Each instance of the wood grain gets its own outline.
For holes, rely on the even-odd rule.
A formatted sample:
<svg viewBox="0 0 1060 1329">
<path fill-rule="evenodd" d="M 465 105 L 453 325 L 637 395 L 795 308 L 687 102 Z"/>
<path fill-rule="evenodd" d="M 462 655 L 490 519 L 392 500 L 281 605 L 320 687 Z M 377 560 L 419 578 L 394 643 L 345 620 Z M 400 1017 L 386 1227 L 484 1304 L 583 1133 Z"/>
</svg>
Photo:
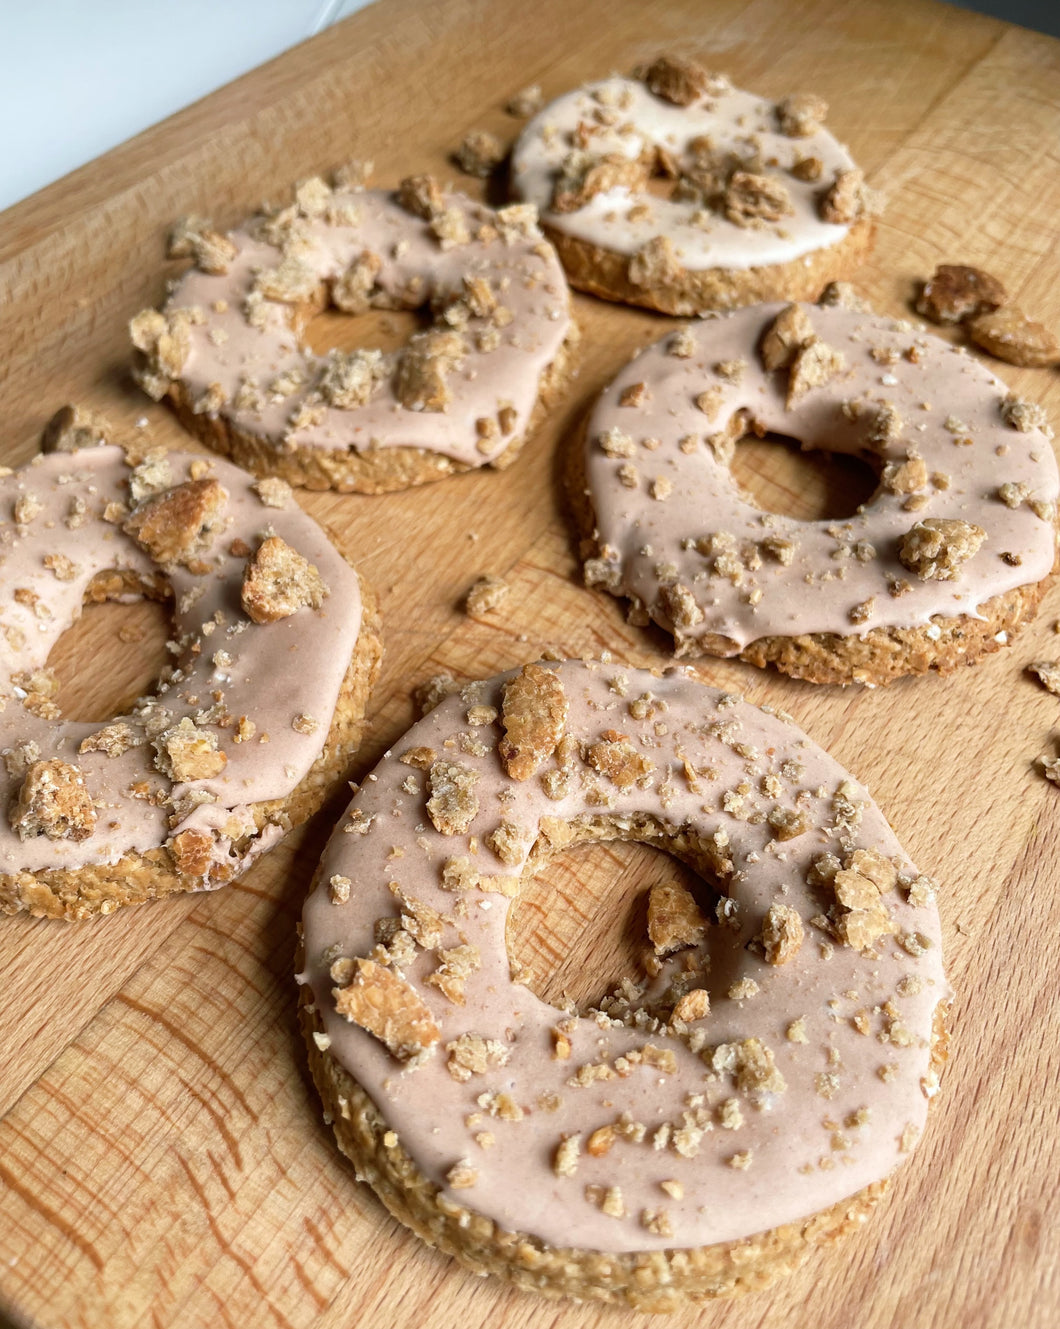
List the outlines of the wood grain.
<svg viewBox="0 0 1060 1329">
<path fill-rule="evenodd" d="M 813 88 L 832 104 L 831 122 L 889 197 L 876 252 L 857 282 L 883 311 L 905 312 L 914 280 L 945 260 L 980 263 L 999 275 L 1032 315 L 1059 327 L 1060 43 L 925 0 L 676 0 L 517 4 L 512 0 L 384 0 L 5 213 L 0 231 L 2 460 L 25 461 L 52 410 L 75 399 L 172 446 L 187 445 L 176 422 L 129 383 L 125 320 L 162 291 L 161 237 L 173 216 L 200 211 L 227 225 L 298 178 L 356 155 L 374 157 L 383 183 L 420 168 L 445 172 L 445 156 L 470 127 L 514 134 L 504 99 L 534 80 L 550 95 L 669 46 L 699 51 L 741 85 L 772 96 Z M 52 1329 L 79 1326 L 443 1327 L 501 1322 L 515 1329 L 648 1323 L 630 1312 L 550 1304 L 467 1275 L 398 1228 L 337 1156 L 305 1078 L 291 975 L 295 920 L 337 802 L 231 888 L 74 925 L 17 918 L 0 920 L 0 1306 L 15 1320 Z M 914 860 L 940 879 L 949 968 L 958 994 L 950 1070 L 924 1143 L 864 1232 L 767 1292 L 686 1311 L 679 1322 L 707 1329 L 743 1327 L 1054 1326 L 1060 1318 L 1060 1102 L 1057 791 L 1033 770 L 1034 757 L 1053 748 L 1058 703 L 1022 672 L 1028 660 L 1060 656 L 1060 586 L 1014 648 L 957 677 L 901 682 L 882 692 L 816 689 L 729 662 L 704 663 L 704 679 L 782 706 L 870 786 Z M 584 341 L 579 379 L 513 468 L 381 498 L 302 495 L 381 593 L 387 655 L 355 775 L 363 774 L 412 719 L 411 685 L 440 670 L 479 677 L 535 657 L 545 646 L 653 665 L 666 661 L 664 637 L 625 625 L 619 604 L 580 587 L 562 502 L 558 450 L 603 382 L 667 320 L 579 298 Z M 668 866 L 651 853 L 612 847 L 564 856 L 526 896 L 514 946 L 575 997 L 590 953 L 593 983 L 619 976 L 637 936 L 637 895 Z M 55 652 L 72 710 L 94 716 L 138 686 L 157 659 L 163 621 L 147 608 L 143 660 L 117 641 L 114 612 L 89 613 Z M 854 477 L 762 444 L 741 456 L 742 477 L 763 502 L 808 515 L 849 503 Z M 473 621 L 457 608 L 465 588 L 483 571 L 507 576 L 515 590 L 499 610 Z M 1057 373 L 1003 370 L 1014 389 L 1060 416 Z M 315 342 L 366 340 L 372 329 L 331 319 L 313 330 Z"/>
</svg>

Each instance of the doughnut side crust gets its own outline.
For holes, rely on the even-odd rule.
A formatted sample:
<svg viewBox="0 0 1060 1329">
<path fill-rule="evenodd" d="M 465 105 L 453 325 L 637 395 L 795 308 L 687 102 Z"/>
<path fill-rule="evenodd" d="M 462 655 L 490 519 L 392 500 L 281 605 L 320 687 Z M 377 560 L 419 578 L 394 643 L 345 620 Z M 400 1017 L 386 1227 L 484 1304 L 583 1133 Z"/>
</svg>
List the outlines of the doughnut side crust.
<svg viewBox="0 0 1060 1329">
<path fill-rule="evenodd" d="M 25 911 L 34 916 L 78 920 L 114 912 L 118 907 L 202 889 L 200 880 L 179 874 L 171 854 L 162 847 L 141 853 L 132 853 L 111 864 L 91 864 L 78 869 L 49 869 L 0 875 L 0 912 L 10 914 Z M 368 697 L 379 672 L 382 655 L 381 621 L 374 591 L 358 572 L 363 616 L 355 650 L 344 676 L 324 746 L 309 770 L 286 798 L 259 802 L 251 807 L 259 834 L 246 843 L 231 875 L 236 877 L 261 852 L 261 836 L 271 825 L 285 833 L 309 819 L 323 803 L 328 791 L 347 767 L 360 742 Z"/>
<path fill-rule="evenodd" d="M 817 1248 L 829 1247 L 862 1226 L 888 1189 L 888 1177 L 799 1222 L 782 1225 L 747 1238 L 700 1248 L 618 1253 L 554 1247 L 529 1234 L 505 1230 L 489 1218 L 448 1200 L 410 1158 L 366 1091 L 322 1044 L 325 1029 L 308 988 L 301 988 L 298 1020 L 306 1043 L 309 1069 L 340 1151 L 353 1163 L 357 1178 L 368 1183 L 390 1213 L 425 1242 L 455 1258 L 476 1273 L 496 1275 L 522 1289 L 549 1297 L 599 1301 L 645 1312 L 673 1312 L 685 1304 L 754 1291 L 799 1268 Z M 931 1064 L 937 1074 L 944 1067 L 948 1053 L 947 1002 L 936 1007 Z M 300 944 L 297 968 L 303 963 Z"/>
<path fill-rule="evenodd" d="M 678 659 L 714 654 L 724 658 L 736 658 L 761 668 L 772 665 L 781 672 L 812 683 L 846 685 L 854 683 L 881 687 L 905 676 L 921 676 L 932 672 L 946 676 L 1003 648 L 1034 614 L 1060 568 L 1060 559 L 1047 578 L 987 599 L 979 608 L 980 617 L 934 615 L 930 626 L 874 628 L 863 636 L 814 633 L 795 636 L 763 636 L 736 653 L 726 638 L 711 639 L 706 637 L 673 652 Z M 565 468 L 568 500 L 573 521 L 580 535 L 579 550 L 583 561 L 600 555 L 595 535 L 595 515 L 584 477 L 585 433 L 582 429 L 569 446 Z"/>
<path fill-rule="evenodd" d="M 739 269 L 722 267 L 699 270 L 679 269 L 672 277 L 647 285 L 630 280 L 631 256 L 593 244 L 563 232 L 542 220 L 542 227 L 559 254 L 571 286 L 608 300 L 642 307 L 685 318 L 707 310 L 726 310 L 777 299 L 814 300 L 826 283 L 843 278 L 868 258 L 875 241 L 876 223 L 868 216 L 855 221 L 845 236 L 835 244 L 784 263 Z"/>
<path fill-rule="evenodd" d="M 183 426 L 212 449 L 260 477 L 277 475 L 291 484 L 313 490 L 378 494 L 396 491 L 479 468 L 445 455 L 416 447 L 367 448 L 363 450 L 329 450 L 296 444 L 279 448 L 261 436 L 241 429 L 227 416 L 196 413 L 192 397 L 184 383 L 175 380 L 167 390 L 170 403 Z M 513 463 L 525 444 L 560 399 L 569 381 L 580 334 L 574 322 L 553 361 L 546 367 L 539 380 L 537 400 L 527 427 L 488 465 L 501 471 Z"/>
</svg>

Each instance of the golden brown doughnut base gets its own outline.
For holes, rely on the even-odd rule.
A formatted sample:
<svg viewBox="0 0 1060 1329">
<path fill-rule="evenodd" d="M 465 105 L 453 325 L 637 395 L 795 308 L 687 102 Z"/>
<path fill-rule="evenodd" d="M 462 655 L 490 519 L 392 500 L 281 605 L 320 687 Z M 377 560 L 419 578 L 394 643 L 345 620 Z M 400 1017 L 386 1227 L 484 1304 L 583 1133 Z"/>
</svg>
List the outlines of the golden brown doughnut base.
<svg viewBox="0 0 1060 1329">
<path fill-rule="evenodd" d="M 880 1181 L 818 1214 L 741 1240 L 699 1248 L 621 1253 L 554 1247 L 528 1234 L 508 1231 L 474 1210 L 451 1202 L 422 1174 L 399 1143 L 387 1145 L 388 1126 L 365 1091 L 327 1051 L 320 1051 L 311 1035 L 323 1027 L 304 987 L 299 1017 L 306 1037 L 310 1070 L 341 1151 L 353 1162 L 358 1179 L 369 1183 L 391 1214 L 428 1244 L 456 1258 L 477 1273 L 492 1273 L 522 1288 L 549 1296 L 609 1302 L 648 1312 L 673 1311 L 688 1303 L 753 1290 L 800 1266 L 816 1246 L 829 1244 L 862 1223 L 888 1186 Z"/>
<path fill-rule="evenodd" d="M 1048 577 L 991 598 L 978 607 L 981 618 L 932 616 L 931 624 L 940 631 L 937 638 L 928 637 L 928 627 L 874 629 L 862 636 L 824 633 L 757 638 L 740 651 L 730 639 L 712 633 L 675 639 L 674 658 L 687 659 L 708 656 L 738 659 L 761 668 L 772 665 L 782 672 L 811 683 L 880 686 L 899 678 L 936 672 L 944 676 L 1003 648 L 1036 611 L 1060 564 L 1060 555 Z M 584 429 L 578 432 L 567 456 L 566 473 L 568 495 L 575 523 L 582 533 L 581 554 L 583 560 L 597 556 L 594 510 L 585 486 Z M 1001 632 L 1007 633 L 1007 642 L 995 640 Z"/>
<path fill-rule="evenodd" d="M 166 394 L 183 426 L 206 445 L 259 477 L 278 475 L 292 485 L 310 489 L 377 494 L 396 491 L 480 468 L 419 447 L 368 448 L 362 451 L 280 445 L 236 427 L 226 417 L 195 414 L 184 384 L 175 380 Z M 570 376 L 574 350 L 581 336 L 574 322 L 552 363 L 544 370 L 539 381 L 537 400 L 525 432 L 510 441 L 503 452 L 486 464 L 500 471 L 510 465 L 526 442 L 558 400 Z"/>
<path fill-rule="evenodd" d="M 312 1036 L 324 1028 L 306 987 L 302 989 L 299 1016 L 307 1047 L 309 1067 L 340 1149 L 353 1164 L 358 1180 L 368 1182 L 392 1215 L 428 1244 L 459 1260 L 474 1272 L 494 1274 L 519 1287 L 552 1298 L 602 1301 L 646 1312 L 672 1312 L 686 1304 L 756 1290 L 801 1266 L 817 1247 L 828 1246 L 863 1224 L 890 1184 L 888 1177 L 810 1217 L 735 1241 L 697 1248 L 619 1253 L 553 1247 L 529 1234 L 506 1231 L 484 1215 L 450 1201 L 417 1168 L 400 1143 L 386 1144 L 389 1129 L 370 1097 L 328 1051 L 321 1051 Z M 947 1059 L 946 1006 L 938 1004 L 931 1064 L 939 1072 Z"/>
<path fill-rule="evenodd" d="M 477 1273 L 492 1273 L 522 1288 L 548 1296 L 609 1302 L 648 1312 L 674 1311 L 687 1303 L 754 1290 L 799 1267 L 817 1247 L 828 1245 L 863 1223 L 888 1186 L 889 1177 L 875 1183 L 821 1212 L 740 1240 L 696 1248 L 619 1253 L 553 1247 L 534 1236 L 501 1228 L 491 1219 L 449 1199 L 418 1169 L 363 1088 L 314 1036 L 325 1031 L 308 985 L 301 988 L 299 1018 L 307 1048 L 309 1068 L 341 1151 L 353 1162 L 358 1179 L 369 1183 L 391 1214 L 427 1243 L 458 1259 Z M 703 845 L 671 832 L 650 816 L 620 822 L 603 815 L 557 828 L 533 853 L 525 871 L 533 875 L 551 855 L 574 844 L 604 840 L 631 840 L 652 845 L 684 861 L 709 878 L 713 869 Z M 930 1067 L 938 1079 L 948 1057 L 948 1002 L 935 1006 Z M 295 969 L 302 969 L 305 957 L 300 940 Z"/>
<path fill-rule="evenodd" d="M 686 317 L 713 310 L 724 310 L 782 299 L 815 301 L 827 283 L 844 278 L 869 255 L 875 241 L 875 221 L 865 216 L 854 223 L 840 242 L 787 263 L 742 269 L 713 268 L 701 270 L 682 270 L 673 278 L 647 287 L 629 280 L 630 257 L 567 235 L 542 220 L 542 228 L 557 250 L 571 286 L 612 301 L 645 307 L 659 312 Z"/>
<path fill-rule="evenodd" d="M 114 912 L 117 908 L 177 893 L 207 890 L 201 878 L 179 874 L 169 851 L 160 846 L 142 853 L 130 853 L 114 864 L 91 864 L 78 869 L 55 869 L 0 875 L 0 912 L 11 914 L 25 910 L 32 915 L 76 920 Z M 331 785 L 344 773 L 360 742 L 368 697 L 379 671 L 382 654 L 381 625 L 375 593 L 358 573 L 363 606 L 362 622 L 355 649 L 344 677 L 324 747 L 302 780 L 286 798 L 251 805 L 258 830 L 270 823 L 280 825 L 285 833 L 308 819 L 321 806 Z M 239 863 L 231 867 L 231 878 L 240 875 Z M 250 849 L 253 842 L 236 848 Z"/>
</svg>

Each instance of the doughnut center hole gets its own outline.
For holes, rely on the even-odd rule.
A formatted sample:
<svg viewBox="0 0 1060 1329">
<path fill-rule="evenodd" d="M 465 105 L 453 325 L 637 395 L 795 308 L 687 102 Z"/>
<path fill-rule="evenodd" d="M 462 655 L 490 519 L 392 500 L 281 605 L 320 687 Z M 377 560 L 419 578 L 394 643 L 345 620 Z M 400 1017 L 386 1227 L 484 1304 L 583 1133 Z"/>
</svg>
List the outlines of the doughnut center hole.
<svg viewBox="0 0 1060 1329">
<path fill-rule="evenodd" d="M 735 482 L 746 498 L 762 510 L 803 521 L 841 520 L 854 516 L 860 506 L 871 499 L 878 486 L 878 475 L 870 464 L 858 456 L 819 449 L 804 450 L 797 439 L 767 432 L 763 438 L 747 435 L 736 442 L 731 471 Z"/>
<path fill-rule="evenodd" d="M 103 722 L 128 711 L 137 698 L 151 691 L 164 666 L 174 661 L 165 644 L 172 633 L 172 603 L 144 599 L 128 602 L 87 603 L 79 620 L 63 633 L 50 652 L 46 667 L 56 674 L 60 685 L 54 699 L 66 721 Z"/>
<path fill-rule="evenodd" d="M 403 348 L 414 332 L 425 330 L 433 325 L 429 308 L 424 306 L 413 310 L 372 309 L 363 314 L 351 315 L 330 307 L 312 317 L 301 333 L 304 342 L 316 355 L 323 355 L 333 348 L 348 352 L 360 349 L 374 349 L 389 353 Z"/>
<path fill-rule="evenodd" d="M 644 982 L 653 950 L 648 934 L 648 894 L 653 884 L 675 880 L 692 893 L 704 918 L 714 920 L 718 892 L 690 868 L 659 849 L 633 842 L 610 840 L 579 844 L 558 853 L 524 881 L 508 917 L 507 944 L 510 963 L 537 997 L 554 1005 L 570 1000 L 583 1015 L 626 981 Z"/>
</svg>

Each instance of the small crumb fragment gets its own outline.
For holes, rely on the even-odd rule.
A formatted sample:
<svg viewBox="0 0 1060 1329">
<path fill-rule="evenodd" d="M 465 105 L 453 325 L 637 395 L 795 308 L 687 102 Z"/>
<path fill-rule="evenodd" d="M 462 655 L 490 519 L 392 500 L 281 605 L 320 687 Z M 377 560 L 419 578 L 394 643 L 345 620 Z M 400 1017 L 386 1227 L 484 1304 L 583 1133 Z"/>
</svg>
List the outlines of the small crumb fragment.
<svg viewBox="0 0 1060 1329">
<path fill-rule="evenodd" d="M 898 555 L 901 563 L 923 580 L 953 580 L 959 576 L 961 566 L 977 552 L 987 535 L 983 528 L 959 519 L 928 518 L 921 522 L 917 522 L 901 540 Z"/>
<path fill-rule="evenodd" d="M 51 840 L 68 839 L 79 843 L 92 835 L 98 815 L 86 787 L 83 774 L 77 766 L 56 759 L 35 761 L 27 767 L 16 801 L 9 813 L 10 823 L 21 839 L 26 840 L 42 834 Z"/>
<path fill-rule="evenodd" d="M 527 780 L 533 776 L 543 761 L 554 752 L 564 733 L 568 706 L 562 683 L 556 673 L 539 664 L 533 663 L 527 665 L 504 685 L 504 697 L 501 719 L 506 733 L 498 748 L 508 774 L 514 780 Z"/>
<path fill-rule="evenodd" d="M 648 934 L 656 955 L 661 957 L 679 950 L 695 946 L 703 942 L 706 932 L 706 923 L 691 893 L 678 881 L 655 883 L 650 889 L 648 901 Z"/>
<path fill-rule="evenodd" d="M 933 276 L 925 282 L 916 300 L 916 311 L 937 324 L 953 324 L 994 310 L 1006 303 L 1007 294 L 1001 283 L 989 274 L 972 266 L 943 264 L 937 267 Z"/>
<path fill-rule="evenodd" d="M 478 178 L 486 178 L 505 156 L 505 148 L 497 136 L 485 130 L 473 130 L 467 134 L 454 154 L 456 163 L 465 173 Z"/>
<path fill-rule="evenodd" d="M 466 612 L 470 615 L 481 615 L 498 608 L 507 598 L 511 590 L 510 586 L 503 578 L 487 573 L 476 580 L 466 594 L 464 603 Z"/>
<path fill-rule="evenodd" d="M 241 594 L 242 607 L 251 619 L 258 624 L 271 623 L 290 616 L 305 608 L 320 609 L 330 592 L 316 568 L 278 536 L 268 536 L 246 564 Z"/>
<path fill-rule="evenodd" d="M 795 908 L 779 903 L 773 903 L 764 916 L 759 938 L 763 947 L 766 961 L 773 966 L 786 963 L 797 954 L 802 944 L 804 933 L 802 920 Z"/>
<path fill-rule="evenodd" d="M 478 812 L 478 798 L 475 788 L 481 778 L 478 771 L 460 762 L 441 759 L 434 762 L 430 767 L 428 778 L 431 795 L 427 805 L 427 811 L 436 829 L 444 835 L 465 834 Z"/>
<path fill-rule="evenodd" d="M 419 1059 L 439 1041 L 440 1033 L 428 1008 L 409 983 L 393 970 L 366 959 L 356 958 L 349 983 L 332 991 L 338 1013 L 380 1040 L 399 1061 Z"/>
</svg>

